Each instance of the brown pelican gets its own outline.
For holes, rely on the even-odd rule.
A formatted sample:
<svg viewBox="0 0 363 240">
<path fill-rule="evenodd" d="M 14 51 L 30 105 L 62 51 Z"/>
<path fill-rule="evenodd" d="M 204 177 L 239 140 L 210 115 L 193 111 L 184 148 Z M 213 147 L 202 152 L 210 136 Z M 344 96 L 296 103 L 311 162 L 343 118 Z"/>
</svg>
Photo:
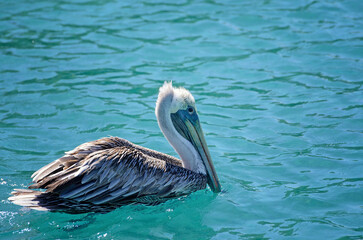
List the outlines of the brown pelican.
<svg viewBox="0 0 363 240">
<path fill-rule="evenodd" d="M 26 189 L 15 189 L 9 199 L 13 203 L 33 209 L 49 211 L 59 211 L 71 213 L 98 212 L 106 212 L 123 205 L 140 203 L 152 205 L 205 188 L 207 183 L 213 192 L 220 192 L 221 188 L 199 121 L 194 99 L 190 92 L 183 88 L 174 88 L 170 82 L 165 84 L 160 88 L 155 111 L 159 127 L 168 141 L 179 155 L 181 160 L 163 153 L 139 146 L 119 137 L 109 137 L 85 143 L 68 152 L 62 157 L 41 168 L 32 175 L 33 184 Z M 44 192 L 30 189 L 46 189 Z"/>
</svg>

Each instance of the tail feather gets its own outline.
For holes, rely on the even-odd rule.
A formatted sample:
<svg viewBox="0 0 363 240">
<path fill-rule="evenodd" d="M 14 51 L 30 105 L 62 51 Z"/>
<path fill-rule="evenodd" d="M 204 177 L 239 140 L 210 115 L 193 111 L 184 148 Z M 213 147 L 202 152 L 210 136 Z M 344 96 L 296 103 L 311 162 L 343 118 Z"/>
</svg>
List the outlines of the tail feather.
<svg viewBox="0 0 363 240">
<path fill-rule="evenodd" d="M 48 211 L 69 211 L 75 204 L 67 199 L 59 198 L 58 194 L 27 189 L 16 189 L 12 192 L 13 196 L 12 196 L 7 199 L 15 204 L 29 208 L 37 210 Z"/>
<path fill-rule="evenodd" d="M 10 194 L 14 195 L 8 198 L 8 200 L 9 200 L 15 204 L 33 209 L 45 211 L 49 211 L 49 209 L 45 207 L 40 205 L 42 199 L 43 199 L 50 194 L 42 192 L 33 190 L 23 189 L 14 189 L 14 191 Z"/>
<path fill-rule="evenodd" d="M 61 198 L 58 194 L 50 192 L 43 192 L 34 190 L 26 189 L 14 189 L 14 191 L 10 194 L 14 195 L 7 199 L 15 204 L 32 209 L 41 211 L 64 212 L 77 214 L 79 213 L 94 212 L 105 213 L 113 210 L 118 206 L 102 205 L 97 205 L 87 202 L 80 202 L 69 199 Z"/>
</svg>

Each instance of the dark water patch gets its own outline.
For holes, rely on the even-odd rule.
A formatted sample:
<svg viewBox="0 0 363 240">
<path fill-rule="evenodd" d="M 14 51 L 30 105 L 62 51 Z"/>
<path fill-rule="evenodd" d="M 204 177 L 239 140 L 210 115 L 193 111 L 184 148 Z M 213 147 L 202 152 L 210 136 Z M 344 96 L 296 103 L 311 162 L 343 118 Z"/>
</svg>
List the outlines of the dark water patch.
<svg viewBox="0 0 363 240">
<path fill-rule="evenodd" d="M 1 146 L 0 147 L 1 150 L 15 153 L 19 155 L 31 155 L 44 156 L 49 154 L 49 152 L 42 152 L 38 151 L 24 150 L 17 149 Z"/>
</svg>

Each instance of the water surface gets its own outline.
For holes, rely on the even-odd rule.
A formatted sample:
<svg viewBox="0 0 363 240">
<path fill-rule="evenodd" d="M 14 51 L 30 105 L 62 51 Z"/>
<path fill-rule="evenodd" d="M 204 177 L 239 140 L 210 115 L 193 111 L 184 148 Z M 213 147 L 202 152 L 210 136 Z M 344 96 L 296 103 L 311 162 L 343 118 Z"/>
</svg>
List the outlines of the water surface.
<svg viewBox="0 0 363 240">
<path fill-rule="evenodd" d="M 362 82 L 363 70 L 363 5 L 361 0 L 291 1 L 100 1 L 29 1 L 20 0 L 0 2 L 0 201 L 0 238 L 7 239 L 230 239 L 363 239 L 362 191 L 363 173 L 363 113 Z M 33 172 L 79 144 L 109 135 L 123 137 L 135 143 L 176 156 L 160 132 L 153 113 L 159 87 L 167 80 L 173 80 L 174 85 L 188 88 L 195 97 L 203 128 L 224 191 L 217 195 L 206 189 L 155 207 L 127 206 L 103 215 L 74 215 L 28 211 L 10 203 L 7 199 L 12 189 L 27 187 Z"/>
</svg>

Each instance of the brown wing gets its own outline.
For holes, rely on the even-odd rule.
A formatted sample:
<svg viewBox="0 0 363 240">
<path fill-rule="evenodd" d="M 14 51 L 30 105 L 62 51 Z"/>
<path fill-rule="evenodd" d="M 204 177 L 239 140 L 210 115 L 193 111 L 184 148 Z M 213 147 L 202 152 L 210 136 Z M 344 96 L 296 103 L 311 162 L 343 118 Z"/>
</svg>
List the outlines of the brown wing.
<svg viewBox="0 0 363 240">
<path fill-rule="evenodd" d="M 67 152 L 64 156 L 56 160 L 41 168 L 37 171 L 33 173 L 32 178 L 33 178 L 33 182 L 37 183 L 43 180 L 48 176 L 67 169 L 75 164 L 82 161 L 92 153 L 102 150 L 109 149 L 116 147 L 131 145 L 131 143 L 126 140 L 115 137 L 110 137 L 108 138 L 104 138 L 94 141 L 89 142 L 82 144 L 71 151 Z"/>
<path fill-rule="evenodd" d="M 51 163 L 35 172 L 32 177 L 35 184 L 31 185 L 30 188 L 46 188 L 47 192 L 58 193 L 60 198 L 70 199 L 79 202 L 89 202 L 93 204 L 121 204 L 131 202 L 141 202 L 183 195 L 206 187 L 206 177 L 178 166 L 173 165 L 165 161 L 152 157 L 137 149 L 127 146 L 120 146 L 109 138 L 105 138 L 92 142 L 83 144 L 63 157 Z"/>
</svg>

